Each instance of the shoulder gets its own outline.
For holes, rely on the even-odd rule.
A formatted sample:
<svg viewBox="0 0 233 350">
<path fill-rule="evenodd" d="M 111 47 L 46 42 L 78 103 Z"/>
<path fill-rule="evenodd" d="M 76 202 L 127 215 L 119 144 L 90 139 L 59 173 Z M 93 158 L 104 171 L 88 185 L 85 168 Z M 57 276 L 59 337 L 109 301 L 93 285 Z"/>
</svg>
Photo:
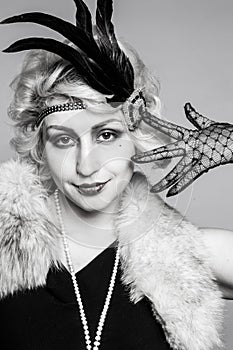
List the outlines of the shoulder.
<svg viewBox="0 0 233 350">
<path fill-rule="evenodd" d="M 203 234 L 203 238 L 204 240 L 206 245 L 212 250 L 218 251 L 224 249 L 231 250 L 232 252 L 233 244 L 233 231 L 231 230 L 224 229 L 220 228 L 208 227 L 203 227 L 205 228 L 200 228 Z"/>
<path fill-rule="evenodd" d="M 233 231 L 225 229 L 219 228 L 201 228 L 203 235 L 203 239 L 209 254 L 209 258 L 211 267 L 217 282 L 220 288 L 223 293 L 223 297 L 227 299 L 233 299 L 233 279 L 232 275 L 233 267 L 233 256 L 232 252 L 233 248 Z"/>
</svg>

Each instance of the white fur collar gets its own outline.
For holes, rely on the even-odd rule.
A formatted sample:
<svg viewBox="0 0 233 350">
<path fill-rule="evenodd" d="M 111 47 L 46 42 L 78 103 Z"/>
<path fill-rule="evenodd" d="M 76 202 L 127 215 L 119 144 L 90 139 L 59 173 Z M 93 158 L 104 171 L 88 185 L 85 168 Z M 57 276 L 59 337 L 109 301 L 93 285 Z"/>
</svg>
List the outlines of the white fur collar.
<svg viewBox="0 0 233 350">
<path fill-rule="evenodd" d="M 130 286 L 130 300 L 135 303 L 145 295 L 151 300 L 152 308 L 155 317 L 162 325 L 168 341 L 173 349 L 186 350 L 211 350 L 215 345 L 221 346 L 219 334 L 222 321 L 223 302 L 208 263 L 208 256 L 201 237 L 201 231 L 186 220 L 175 210 L 163 202 L 160 197 L 149 192 L 149 186 L 144 176 L 136 172 L 130 184 L 121 196 L 119 211 L 115 219 L 115 227 L 119 243 L 123 274 L 122 280 L 124 284 Z M 37 287 L 45 284 L 47 273 L 51 264 L 58 265 L 58 242 L 56 229 L 50 221 L 44 202 L 46 192 L 30 165 L 12 160 L 0 165 L 0 298 L 20 290 Z"/>
</svg>

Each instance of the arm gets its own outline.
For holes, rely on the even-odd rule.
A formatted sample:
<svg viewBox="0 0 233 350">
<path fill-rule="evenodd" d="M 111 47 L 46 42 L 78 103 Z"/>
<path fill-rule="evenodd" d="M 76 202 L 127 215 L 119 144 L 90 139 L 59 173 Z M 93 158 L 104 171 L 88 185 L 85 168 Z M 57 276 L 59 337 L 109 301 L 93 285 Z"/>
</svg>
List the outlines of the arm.
<svg viewBox="0 0 233 350">
<path fill-rule="evenodd" d="M 218 284 L 223 294 L 223 299 L 233 299 L 233 231 L 217 228 L 201 228 L 203 235 L 204 242 L 211 254 L 210 259 L 211 265 Z"/>
<path fill-rule="evenodd" d="M 152 115 L 146 108 L 140 107 L 140 113 L 144 122 L 167 135 L 176 140 L 176 141 L 164 146 L 139 154 L 134 155 L 131 159 L 137 163 L 146 163 L 176 157 L 182 157 L 175 167 L 161 180 L 151 188 L 151 192 L 159 192 L 171 187 L 166 196 L 176 195 L 182 191 L 201 175 L 210 169 L 223 164 L 233 163 L 233 125 L 228 123 L 218 123 L 200 114 L 188 103 L 184 107 L 187 119 L 194 125 L 196 129 L 188 129 L 166 121 L 159 118 L 156 115 Z M 205 243 L 210 252 L 211 263 L 216 280 L 220 288 L 223 293 L 223 297 L 227 299 L 233 299 L 233 256 L 232 252 L 233 244 L 233 231 L 214 228 L 202 228 Z"/>
</svg>

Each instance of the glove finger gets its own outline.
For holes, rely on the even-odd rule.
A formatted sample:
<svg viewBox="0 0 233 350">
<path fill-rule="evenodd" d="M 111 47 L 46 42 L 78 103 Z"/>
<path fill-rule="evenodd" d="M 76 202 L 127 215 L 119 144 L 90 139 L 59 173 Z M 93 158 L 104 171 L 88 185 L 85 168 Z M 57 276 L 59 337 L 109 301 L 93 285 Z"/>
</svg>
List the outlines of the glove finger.
<svg viewBox="0 0 233 350">
<path fill-rule="evenodd" d="M 200 114 L 194 109 L 190 103 L 186 103 L 184 107 L 185 114 L 187 118 L 197 129 L 201 129 L 205 128 L 209 126 L 213 123 L 215 123 L 215 122 L 204 116 Z"/>
<path fill-rule="evenodd" d="M 184 157 L 166 176 L 151 188 L 151 192 L 157 193 L 166 189 L 175 183 L 181 178 L 192 168 L 193 164 L 193 163 L 188 157 Z"/>
<path fill-rule="evenodd" d="M 183 139 L 184 133 L 188 130 L 178 125 L 168 122 L 153 115 L 146 109 L 141 111 L 142 115 L 143 121 L 155 129 L 156 129 L 173 138 L 179 140 Z"/>
<path fill-rule="evenodd" d="M 199 177 L 205 172 L 206 172 L 206 170 L 202 164 L 200 162 L 193 167 L 191 167 L 190 171 L 189 171 L 181 178 L 178 181 L 175 185 L 171 187 L 166 195 L 166 197 L 169 197 L 177 194 L 181 192 L 190 185 Z"/>
<path fill-rule="evenodd" d="M 159 160 L 165 159 L 169 159 L 175 157 L 182 156 L 185 154 L 185 150 L 181 148 L 176 148 L 178 147 L 178 143 L 172 143 L 167 145 L 156 148 L 150 151 L 148 151 L 135 155 L 131 158 L 132 161 L 138 163 L 146 163 Z"/>
</svg>

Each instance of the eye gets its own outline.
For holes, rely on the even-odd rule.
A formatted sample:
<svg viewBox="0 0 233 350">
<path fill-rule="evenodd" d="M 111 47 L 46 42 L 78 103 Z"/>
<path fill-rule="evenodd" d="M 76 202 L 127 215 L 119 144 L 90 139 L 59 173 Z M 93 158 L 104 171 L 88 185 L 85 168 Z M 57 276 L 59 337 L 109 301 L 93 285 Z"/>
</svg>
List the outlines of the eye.
<svg viewBox="0 0 233 350">
<path fill-rule="evenodd" d="M 71 138 L 68 136 L 60 136 L 56 138 L 55 143 L 56 146 L 64 147 L 73 146 L 75 143 L 75 141 Z"/>
<path fill-rule="evenodd" d="M 102 137 L 102 140 L 100 141 L 112 141 L 119 137 L 118 133 L 110 130 L 106 130 L 102 132 L 98 137 L 98 138 Z"/>
</svg>

